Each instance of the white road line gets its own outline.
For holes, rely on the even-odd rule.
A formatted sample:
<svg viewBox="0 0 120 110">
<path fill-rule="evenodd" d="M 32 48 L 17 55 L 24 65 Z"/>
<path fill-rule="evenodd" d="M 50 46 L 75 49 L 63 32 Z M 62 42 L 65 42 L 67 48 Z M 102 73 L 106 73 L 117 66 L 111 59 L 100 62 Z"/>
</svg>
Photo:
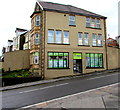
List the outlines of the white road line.
<svg viewBox="0 0 120 110">
<path fill-rule="evenodd" d="M 110 75 L 100 76 L 92 78 L 86 79 L 89 80 L 98 79 L 103 77 L 115 75 L 117 74 L 112 74 Z"/>
<path fill-rule="evenodd" d="M 69 97 L 78 95 L 89 92 L 96 90 L 102 89 L 108 87 L 120 84 L 118 83 L 114 83 L 116 84 L 113 84 L 101 87 L 89 90 L 82 92 L 70 95 L 58 98 L 47 101 L 35 104 L 23 107 L 22 107 L 18 109 L 15 110 L 19 110 L 28 108 L 41 104 L 48 103 L 54 101 L 61 100 L 59 99 L 64 99 Z"/>
<path fill-rule="evenodd" d="M 25 93 L 35 91 L 40 89 L 34 89 L 32 90 L 31 90 L 20 92 L 18 93 Z"/>
<path fill-rule="evenodd" d="M 70 83 L 64 83 L 63 84 L 55 85 L 58 86 L 56 87 L 61 86 L 69 84 Z"/>
<path fill-rule="evenodd" d="M 48 89 L 49 88 L 61 86 L 69 84 L 70 83 L 64 83 L 62 84 L 56 85 L 45 87 L 37 89 L 30 90 L 26 91 L 18 92 L 21 93 L 26 93 L 39 90 Z"/>
</svg>

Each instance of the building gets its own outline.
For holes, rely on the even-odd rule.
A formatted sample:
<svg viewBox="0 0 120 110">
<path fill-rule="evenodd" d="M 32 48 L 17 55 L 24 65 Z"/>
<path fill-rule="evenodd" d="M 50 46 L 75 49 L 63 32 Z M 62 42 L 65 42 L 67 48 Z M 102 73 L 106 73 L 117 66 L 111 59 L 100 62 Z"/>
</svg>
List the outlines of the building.
<svg viewBox="0 0 120 110">
<path fill-rule="evenodd" d="M 44 79 L 45 78 L 53 78 L 65 76 L 83 74 L 92 72 L 97 71 L 105 70 L 109 67 L 107 67 L 106 39 L 106 17 L 78 8 L 74 6 L 54 3 L 41 1 L 37 1 L 35 6 L 35 10 L 31 16 L 31 30 L 30 63 L 30 68 L 36 73 Z"/>
<path fill-rule="evenodd" d="M 29 31 L 24 35 L 25 37 L 25 42 L 23 46 L 23 50 L 30 49 L 30 43 L 31 31 Z"/>
<path fill-rule="evenodd" d="M 23 46 L 25 42 L 25 35 L 28 31 L 29 30 L 18 28 L 16 28 L 15 33 L 16 33 L 16 37 L 13 38 L 13 51 L 18 50 L 23 50 Z"/>
<path fill-rule="evenodd" d="M 118 47 L 117 40 L 114 39 L 109 37 L 107 40 L 107 46 L 112 47 Z"/>
</svg>

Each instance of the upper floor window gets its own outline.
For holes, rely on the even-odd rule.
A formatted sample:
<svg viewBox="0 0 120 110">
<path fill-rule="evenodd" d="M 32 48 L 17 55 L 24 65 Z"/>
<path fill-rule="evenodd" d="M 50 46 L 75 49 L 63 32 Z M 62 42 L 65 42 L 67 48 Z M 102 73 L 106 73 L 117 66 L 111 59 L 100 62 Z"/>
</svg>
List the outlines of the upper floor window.
<svg viewBox="0 0 120 110">
<path fill-rule="evenodd" d="M 36 33 L 35 40 L 35 44 L 39 44 L 39 35 L 40 34 Z"/>
<path fill-rule="evenodd" d="M 83 45 L 82 40 L 82 32 L 79 32 L 78 35 L 78 45 Z"/>
<path fill-rule="evenodd" d="M 90 18 L 86 18 L 86 27 L 90 27 Z"/>
<path fill-rule="evenodd" d="M 92 18 L 91 27 L 93 27 L 94 29 L 95 25 L 95 20 L 96 19 Z"/>
<path fill-rule="evenodd" d="M 97 19 L 96 26 L 97 24 L 97 28 L 100 28 L 100 19 Z"/>
<path fill-rule="evenodd" d="M 62 43 L 62 31 L 57 30 L 56 33 L 56 43 Z"/>
<path fill-rule="evenodd" d="M 69 44 L 69 32 L 68 31 L 64 31 L 63 42 L 65 44 Z"/>
<path fill-rule="evenodd" d="M 36 17 L 36 26 L 39 26 L 40 24 L 40 16 L 38 14 Z"/>
<path fill-rule="evenodd" d="M 84 45 L 89 45 L 89 42 L 88 33 L 85 33 L 84 36 Z"/>
<path fill-rule="evenodd" d="M 96 38 L 96 34 L 93 33 L 92 36 L 92 45 L 95 46 L 97 45 Z"/>
<path fill-rule="evenodd" d="M 54 43 L 54 30 L 48 30 L 48 43 Z"/>
<path fill-rule="evenodd" d="M 98 46 L 102 46 L 102 35 L 98 35 Z"/>
<path fill-rule="evenodd" d="M 69 16 L 69 25 L 75 25 L 75 16 Z"/>
</svg>

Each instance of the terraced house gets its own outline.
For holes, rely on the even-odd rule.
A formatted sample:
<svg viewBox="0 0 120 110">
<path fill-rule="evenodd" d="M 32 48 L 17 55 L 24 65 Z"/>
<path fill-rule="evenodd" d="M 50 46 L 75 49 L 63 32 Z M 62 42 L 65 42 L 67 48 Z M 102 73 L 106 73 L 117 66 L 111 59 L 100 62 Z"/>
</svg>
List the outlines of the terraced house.
<svg viewBox="0 0 120 110">
<path fill-rule="evenodd" d="M 35 7 L 33 14 L 31 16 L 31 39 L 30 60 L 30 66 L 33 71 L 44 78 L 52 78 L 65 76 L 83 74 L 96 71 L 106 70 L 107 69 L 107 65 L 106 46 L 106 17 L 96 14 L 74 6 L 54 3 L 41 1 L 37 1 Z"/>
</svg>

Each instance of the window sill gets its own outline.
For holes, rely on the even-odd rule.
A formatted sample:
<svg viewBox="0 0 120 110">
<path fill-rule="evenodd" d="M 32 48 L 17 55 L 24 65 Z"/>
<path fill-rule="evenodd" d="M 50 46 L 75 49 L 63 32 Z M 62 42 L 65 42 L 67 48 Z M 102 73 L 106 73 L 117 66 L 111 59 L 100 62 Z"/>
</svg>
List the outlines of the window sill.
<svg viewBox="0 0 120 110">
<path fill-rule="evenodd" d="M 49 69 L 71 69 L 69 68 L 46 68 Z"/>
<path fill-rule="evenodd" d="M 80 46 L 90 47 L 90 45 L 77 45 Z"/>
<path fill-rule="evenodd" d="M 48 44 L 59 45 L 71 45 L 69 44 L 65 44 L 61 43 L 63 44 L 59 43 L 46 43 Z"/>
<path fill-rule="evenodd" d="M 104 67 L 86 67 L 86 69 L 104 69 Z"/>
<path fill-rule="evenodd" d="M 102 46 L 91 46 L 94 47 L 104 47 Z"/>
<path fill-rule="evenodd" d="M 69 23 L 69 26 L 76 27 L 76 25 L 70 25 Z"/>
<path fill-rule="evenodd" d="M 86 27 L 86 28 L 95 29 L 101 30 L 101 28 L 90 27 Z"/>
</svg>

